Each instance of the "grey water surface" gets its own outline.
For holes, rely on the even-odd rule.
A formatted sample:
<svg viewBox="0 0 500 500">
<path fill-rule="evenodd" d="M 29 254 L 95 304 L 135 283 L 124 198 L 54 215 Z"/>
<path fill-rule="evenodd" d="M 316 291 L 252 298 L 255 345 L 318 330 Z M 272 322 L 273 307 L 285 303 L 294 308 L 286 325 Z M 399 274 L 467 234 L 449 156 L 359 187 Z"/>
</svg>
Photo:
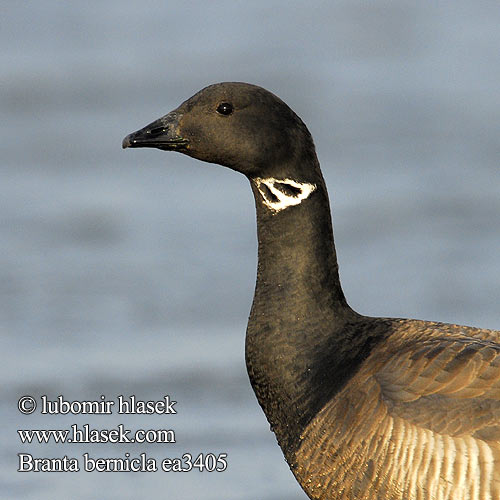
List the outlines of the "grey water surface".
<svg viewBox="0 0 500 500">
<path fill-rule="evenodd" d="M 250 387 L 244 365 L 244 335 L 254 287 L 257 249 L 253 200 L 246 178 L 229 170 L 156 150 L 121 150 L 122 137 L 167 112 L 205 85 L 219 81 L 246 81 L 266 87 L 287 102 L 306 122 L 314 137 L 330 195 L 342 281 L 349 304 L 364 314 L 428 319 L 499 329 L 500 325 L 500 13 L 496 2 L 449 0 L 440 2 L 338 1 L 173 2 L 163 1 L 54 2 L 44 1 L 2 2 L 0 69 L 1 140 L 0 185 L 0 249 L 1 411 L 0 498 L 12 500 L 120 499 L 297 500 L 306 498 L 291 475 Z M 146 456 L 157 459 L 227 453 L 226 472 L 18 472 L 18 452 L 41 458 L 73 457 L 116 458 Z M 141 400 L 161 400 L 166 394 L 176 401 L 176 415 L 66 415 L 20 414 L 16 402 L 23 395 L 75 401 L 134 395 Z M 67 429 L 73 424 L 99 429 L 174 429 L 176 443 L 124 444 L 21 444 L 17 429 Z"/>
</svg>

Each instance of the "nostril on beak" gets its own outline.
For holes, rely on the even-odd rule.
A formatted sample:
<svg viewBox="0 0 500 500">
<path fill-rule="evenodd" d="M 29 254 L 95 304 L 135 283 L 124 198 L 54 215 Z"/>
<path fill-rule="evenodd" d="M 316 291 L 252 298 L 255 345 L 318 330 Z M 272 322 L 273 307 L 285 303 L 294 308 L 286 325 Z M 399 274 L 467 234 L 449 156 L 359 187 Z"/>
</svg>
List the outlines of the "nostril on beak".
<svg viewBox="0 0 500 500">
<path fill-rule="evenodd" d="M 167 131 L 167 128 L 163 127 L 157 127 L 148 131 L 148 134 L 151 136 L 157 136 L 163 134 Z"/>
</svg>

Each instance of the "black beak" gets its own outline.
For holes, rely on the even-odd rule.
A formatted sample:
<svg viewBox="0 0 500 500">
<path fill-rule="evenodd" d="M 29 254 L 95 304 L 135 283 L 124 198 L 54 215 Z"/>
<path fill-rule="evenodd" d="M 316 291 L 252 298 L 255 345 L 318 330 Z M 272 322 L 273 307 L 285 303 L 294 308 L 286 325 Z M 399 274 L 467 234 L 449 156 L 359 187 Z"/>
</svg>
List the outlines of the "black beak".
<svg viewBox="0 0 500 500">
<path fill-rule="evenodd" d="M 130 148 L 147 147 L 156 148 L 164 150 L 183 150 L 189 142 L 179 134 L 179 120 L 182 115 L 174 111 L 155 121 L 143 128 L 126 136 L 123 140 L 122 145 L 123 148 Z"/>
</svg>

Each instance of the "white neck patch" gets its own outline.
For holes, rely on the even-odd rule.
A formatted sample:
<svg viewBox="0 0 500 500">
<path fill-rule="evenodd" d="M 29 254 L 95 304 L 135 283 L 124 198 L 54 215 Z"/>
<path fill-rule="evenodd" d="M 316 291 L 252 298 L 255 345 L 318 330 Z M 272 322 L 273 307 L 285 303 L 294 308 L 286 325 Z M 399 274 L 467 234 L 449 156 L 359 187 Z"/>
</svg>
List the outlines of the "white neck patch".
<svg viewBox="0 0 500 500">
<path fill-rule="evenodd" d="M 302 183 L 289 179 L 257 178 L 254 181 L 261 195 L 265 205 L 274 212 L 278 212 L 292 206 L 297 205 L 310 196 L 310 194 L 318 187 L 314 184 Z"/>
</svg>

